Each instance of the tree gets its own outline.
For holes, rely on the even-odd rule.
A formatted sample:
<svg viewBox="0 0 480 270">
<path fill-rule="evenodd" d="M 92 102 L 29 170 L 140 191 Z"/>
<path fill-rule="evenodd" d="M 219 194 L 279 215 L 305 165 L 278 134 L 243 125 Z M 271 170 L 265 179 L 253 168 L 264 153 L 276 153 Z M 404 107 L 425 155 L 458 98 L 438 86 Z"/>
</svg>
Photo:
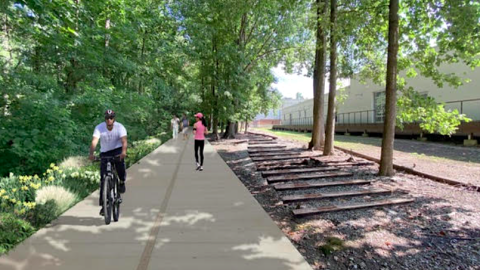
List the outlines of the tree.
<svg viewBox="0 0 480 270">
<path fill-rule="evenodd" d="M 337 55 L 336 28 L 337 4 L 336 0 L 331 0 L 330 9 L 330 70 L 329 93 L 328 107 L 327 120 L 326 131 L 325 144 L 323 154 L 326 155 L 332 155 L 334 146 L 335 124 L 336 91 L 337 83 L 336 79 L 337 73 Z"/>
<path fill-rule="evenodd" d="M 324 142 L 324 98 L 325 76 L 326 54 L 326 38 L 323 21 L 327 11 L 327 5 L 326 0 L 322 1 L 318 0 L 316 2 L 316 39 L 315 56 L 313 78 L 314 105 L 313 110 L 313 121 L 314 119 L 312 134 L 312 138 L 309 144 L 308 148 L 318 150 L 321 148 Z"/>
<path fill-rule="evenodd" d="M 397 74 L 397 56 L 398 50 L 399 18 L 398 14 L 399 8 L 399 0 L 390 0 L 389 11 L 388 46 L 388 54 L 386 78 L 386 93 L 385 116 L 382 142 L 381 157 L 379 174 L 383 176 L 390 176 L 394 174 L 393 165 L 393 149 L 395 132 L 396 114 L 396 90 L 397 86 L 396 82 Z"/>
</svg>

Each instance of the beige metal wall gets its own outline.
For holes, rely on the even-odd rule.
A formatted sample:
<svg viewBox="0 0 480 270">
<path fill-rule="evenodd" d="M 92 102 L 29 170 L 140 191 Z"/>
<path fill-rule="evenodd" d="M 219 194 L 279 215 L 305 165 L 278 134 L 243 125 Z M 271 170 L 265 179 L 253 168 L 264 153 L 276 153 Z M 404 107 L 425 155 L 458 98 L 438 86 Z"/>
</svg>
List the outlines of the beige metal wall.
<svg viewBox="0 0 480 270">
<path fill-rule="evenodd" d="M 446 84 L 441 88 L 435 85 L 431 79 L 419 76 L 415 78 L 407 79 L 407 85 L 422 93 L 425 93 L 434 98 L 438 102 L 446 102 L 446 109 L 452 109 L 462 110 L 464 114 L 476 121 L 480 121 L 480 100 L 473 101 L 453 102 L 457 101 L 475 99 L 480 99 L 480 67 L 473 71 L 465 65 L 461 63 L 445 65 L 440 68 L 441 73 L 454 73 L 458 76 L 472 80 L 456 89 Z M 344 103 L 338 106 L 337 117 L 338 123 L 374 123 L 374 93 L 384 91 L 385 87 L 371 82 L 364 83 L 352 78 L 350 86 L 346 88 L 345 92 L 348 96 Z M 311 99 L 304 102 L 283 109 L 282 124 L 308 124 L 313 114 L 313 100 Z M 325 97 L 325 116 L 327 105 L 328 97 L 328 93 Z M 290 122 L 290 114 L 292 119 Z"/>
</svg>

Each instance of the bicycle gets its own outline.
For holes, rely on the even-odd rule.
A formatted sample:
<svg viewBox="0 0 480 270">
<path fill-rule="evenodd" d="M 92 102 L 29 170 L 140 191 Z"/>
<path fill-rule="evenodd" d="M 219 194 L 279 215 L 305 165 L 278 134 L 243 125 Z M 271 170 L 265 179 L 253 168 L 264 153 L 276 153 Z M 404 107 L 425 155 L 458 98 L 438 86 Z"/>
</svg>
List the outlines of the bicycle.
<svg viewBox="0 0 480 270">
<path fill-rule="evenodd" d="M 113 219 L 115 223 L 119 220 L 120 212 L 120 207 L 121 199 L 120 195 L 118 191 L 118 184 L 119 180 L 115 166 L 115 163 L 112 161 L 120 161 L 119 156 L 107 156 L 105 157 L 96 157 L 95 160 L 97 161 L 106 160 L 106 171 L 103 177 L 104 180 L 103 185 L 103 204 L 105 224 L 109 225 L 111 221 L 112 213 L 113 211 Z"/>
</svg>

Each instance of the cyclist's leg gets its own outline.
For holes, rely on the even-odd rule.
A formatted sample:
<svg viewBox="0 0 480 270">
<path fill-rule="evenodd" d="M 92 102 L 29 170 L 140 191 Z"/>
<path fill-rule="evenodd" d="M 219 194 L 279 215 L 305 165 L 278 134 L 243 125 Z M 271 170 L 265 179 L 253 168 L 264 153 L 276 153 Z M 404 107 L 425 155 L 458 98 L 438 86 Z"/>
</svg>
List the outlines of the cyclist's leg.
<svg viewBox="0 0 480 270">
<path fill-rule="evenodd" d="M 118 188 L 119 193 L 124 193 L 126 190 L 125 183 L 126 177 L 126 173 L 125 164 L 124 160 L 120 160 L 122 161 L 117 161 L 115 162 L 115 166 L 117 173 L 119 179 Z"/>
</svg>

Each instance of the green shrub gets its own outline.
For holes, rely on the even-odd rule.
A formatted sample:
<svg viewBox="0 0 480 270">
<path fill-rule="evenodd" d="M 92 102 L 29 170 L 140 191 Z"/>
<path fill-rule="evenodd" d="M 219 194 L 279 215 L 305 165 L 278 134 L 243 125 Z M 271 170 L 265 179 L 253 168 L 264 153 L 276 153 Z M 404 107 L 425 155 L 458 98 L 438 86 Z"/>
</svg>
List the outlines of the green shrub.
<svg viewBox="0 0 480 270">
<path fill-rule="evenodd" d="M 8 213 L 0 213 L 0 255 L 5 253 L 12 248 L 17 244 L 21 242 L 35 232 L 35 228 L 29 223 L 19 218 L 12 214 Z"/>
<path fill-rule="evenodd" d="M 39 204 L 29 212 L 27 213 L 26 218 L 31 224 L 37 228 L 40 228 L 44 226 L 50 222 L 58 217 L 58 213 L 59 211 L 56 203 L 53 199 L 47 201 L 43 204 Z"/>
<path fill-rule="evenodd" d="M 42 188 L 37 191 L 35 200 L 37 207 L 44 204 L 49 201 L 53 200 L 56 204 L 56 210 L 55 215 L 59 215 L 69 208 L 72 205 L 76 202 L 76 196 L 72 193 L 63 187 L 59 186 L 47 186 Z"/>
</svg>

